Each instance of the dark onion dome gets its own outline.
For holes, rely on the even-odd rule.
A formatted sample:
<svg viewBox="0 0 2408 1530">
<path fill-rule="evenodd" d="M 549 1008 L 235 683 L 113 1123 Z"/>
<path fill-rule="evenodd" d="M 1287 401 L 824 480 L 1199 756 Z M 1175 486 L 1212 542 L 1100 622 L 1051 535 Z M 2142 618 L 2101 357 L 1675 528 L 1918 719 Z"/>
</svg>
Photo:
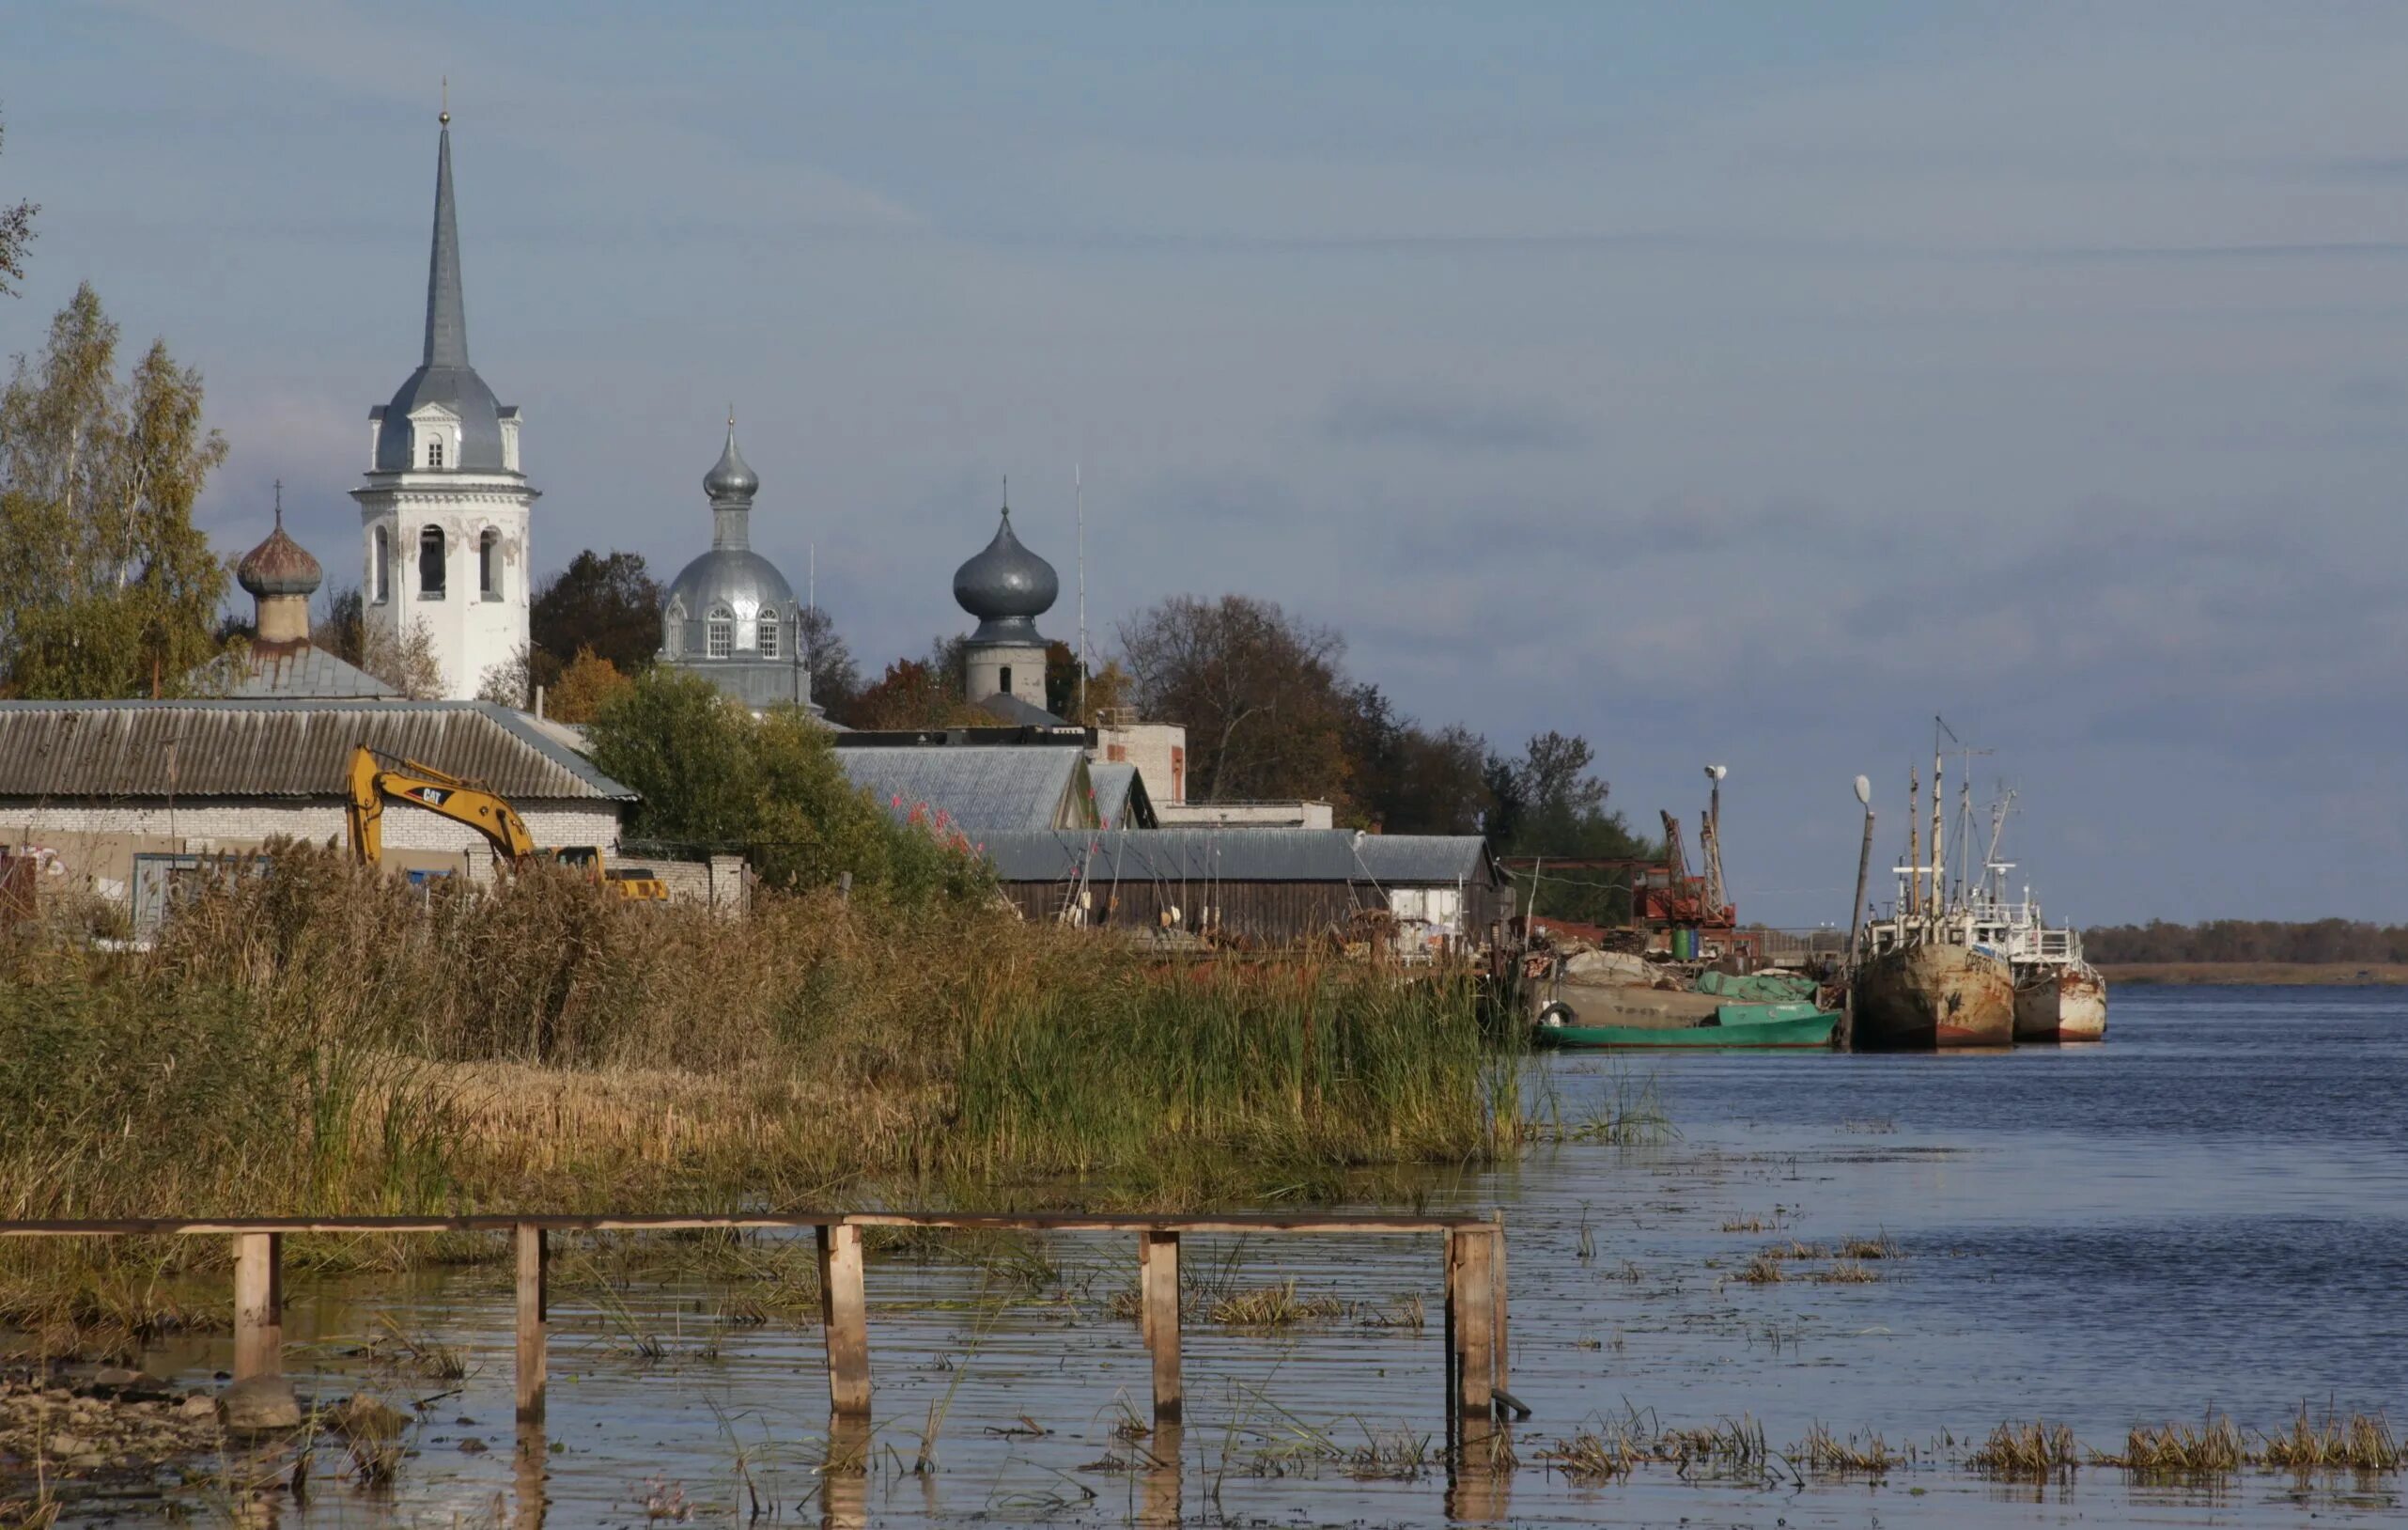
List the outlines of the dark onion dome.
<svg viewBox="0 0 2408 1530">
<path fill-rule="evenodd" d="M 1040 642 L 1032 619 L 1052 607 L 1060 585 L 1053 566 L 1025 548 L 1015 536 L 1005 507 L 998 532 L 986 549 L 960 566 L 952 584 L 956 601 L 981 623 L 971 637 L 972 642 Z"/>
<path fill-rule="evenodd" d="M 323 576 L 320 564 L 284 532 L 279 510 L 276 525 L 268 538 L 239 560 L 235 572 L 240 586 L 256 598 L 281 596 L 307 596 L 318 589 Z"/>
<path fill-rule="evenodd" d="M 759 489 L 759 478 L 741 456 L 737 444 L 735 421 L 731 411 L 725 445 L 718 461 L 703 481 L 706 493 L 713 503 L 724 500 L 751 500 Z"/>
</svg>

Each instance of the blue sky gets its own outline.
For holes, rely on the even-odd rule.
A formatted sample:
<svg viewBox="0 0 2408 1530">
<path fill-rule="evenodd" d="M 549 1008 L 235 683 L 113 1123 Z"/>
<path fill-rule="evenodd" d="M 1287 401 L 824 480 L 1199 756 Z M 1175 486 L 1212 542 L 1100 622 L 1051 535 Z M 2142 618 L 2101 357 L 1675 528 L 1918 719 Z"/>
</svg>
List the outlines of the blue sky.
<svg viewBox="0 0 2408 1530">
<path fill-rule="evenodd" d="M 950 570 L 987 538 L 1003 474 L 1024 539 L 1071 573 L 1071 463 L 1086 462 L 1092 627 L 1171 592 L 1251 591 L 1345 632 L 1352 664 L 1417 715 L 1515 741 L 1542 726 L 1587 733 L 1633 820 L 1699 805 L 1705 760 L 1728 762 L 1727 862 L 1746 916 L 1844 920 L 1857 825 L 1849 777 L 1876 778 L 1885 856 L 1903 835 L 1904 773 L 1941 712 L 2020 793 L 2013 852 L 2054 909 L 2078 918 L 2357 915 L 2406 920 L 2408 530 L 2408 7 L 2264 5 L 1374 6 L 356 7 L 312 3 L 43 5 L 0 2 L 0 194 L 44 203 L 24 297 L 0 304 L 0 350 L 24 351 L 82 278 L 128 326 L 201 367 L 233 454 L 201 516 L 229 554 L 262 536 L 279 476 L 294 530 L 339 575 L 354 558 L 366 416 L 417 360 L 439 77 L 450 75 L 472 353 L 489 382 L 525 410 L 541 569 L 588 545 L 639 549 L 666 575 L 707 542 L 699 484 L 731 398 L 763 484 L 755 540 L 799 580 L 816 544 L 820 599 L 870 666 L 968 625 L 948 599 Z"/>
</svg>

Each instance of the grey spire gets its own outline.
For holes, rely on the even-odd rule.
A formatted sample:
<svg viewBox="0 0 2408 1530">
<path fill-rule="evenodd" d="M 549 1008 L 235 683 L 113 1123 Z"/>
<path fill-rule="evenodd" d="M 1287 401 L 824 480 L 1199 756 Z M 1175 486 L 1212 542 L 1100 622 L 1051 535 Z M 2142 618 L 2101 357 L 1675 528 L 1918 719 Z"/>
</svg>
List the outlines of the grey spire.
<svg viewBox="0 0 2408 1530">
<path fill-rule="evenodd" d="M 447 110 L 443 113 L 440 146 L 423 364 L 427 367 L 467 368 L 469 364 L 451 164 Z"/>
<path fill-rule="evenodd" d="M 741 550 L 749 547 L 749 513 L 759 484 L 758 477 L 744 461 L 737 445 L 734 413 L 731 407 L 726 439 L 722 455 L 703 482 L 714 517 L 714 548 Z"/>
</svg>

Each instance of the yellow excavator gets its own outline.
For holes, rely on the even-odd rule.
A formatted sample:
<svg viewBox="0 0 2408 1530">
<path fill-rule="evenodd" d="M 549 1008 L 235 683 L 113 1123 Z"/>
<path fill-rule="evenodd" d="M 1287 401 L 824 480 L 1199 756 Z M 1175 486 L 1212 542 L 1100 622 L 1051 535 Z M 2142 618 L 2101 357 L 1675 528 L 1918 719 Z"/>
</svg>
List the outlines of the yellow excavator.
<svg viewBox="0 0 2408 1530">
<path fill-rule="evenodd" d="M 520 817 L 505 799 L 481 785 L 412 760 L 383 755 L 363 743 L 354 748 L 348 775 L 347 823 L 354 858 L 367 866 L 382 864 L 381 820 L 386 801 L 404 802 L 462 823 L 485 835 L 500 860 L 516 870 L 544 859 L 580 867 L 622 898 L 633 901 L 666 901 L 667 886 L 651 871 L 607 868 L 598 846 L 538 850 Z"/>
</svg>

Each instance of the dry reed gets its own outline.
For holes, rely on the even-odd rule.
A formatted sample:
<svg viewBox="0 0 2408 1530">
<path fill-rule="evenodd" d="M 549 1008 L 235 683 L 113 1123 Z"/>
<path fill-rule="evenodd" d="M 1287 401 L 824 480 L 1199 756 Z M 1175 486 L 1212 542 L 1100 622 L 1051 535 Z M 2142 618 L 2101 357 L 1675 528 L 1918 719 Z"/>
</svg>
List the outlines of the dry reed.
<svg viewBox="0 0 2408 1530">
<path fill-rule="evenodd" d="M 2079 1466 L 2078 1447 L 2070 1428 L 2040 1421 L 2003 1423 L 1995 1429 L 1985 1443 L 1967 1459 L 1967 1465 L 1978 1474 L 1991 1478 L 2044 1481 L 2052 1477 L 2069 1477 Z"/>
</svg>

